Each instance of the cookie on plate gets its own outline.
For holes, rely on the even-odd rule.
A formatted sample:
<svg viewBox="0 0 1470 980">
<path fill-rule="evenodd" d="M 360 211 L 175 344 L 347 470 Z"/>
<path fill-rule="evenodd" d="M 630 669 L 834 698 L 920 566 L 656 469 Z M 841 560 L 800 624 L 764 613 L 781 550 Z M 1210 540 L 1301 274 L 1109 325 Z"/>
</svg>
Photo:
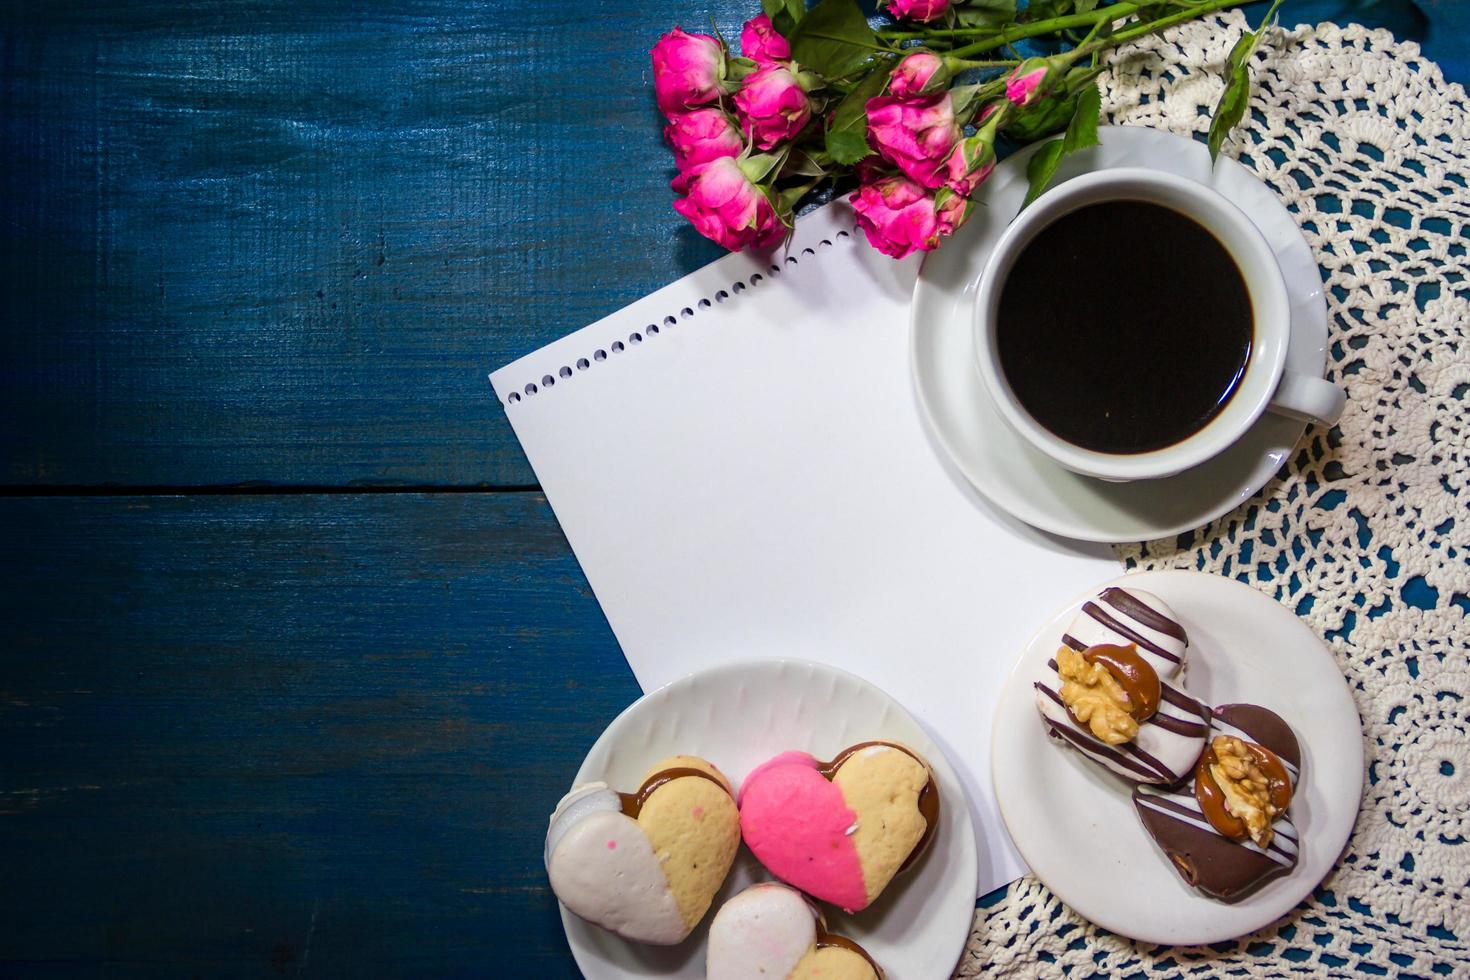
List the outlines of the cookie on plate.
<svg viewBox="0 0 1470 980">
<path fill-rule="evenodd" d="M 1229 704 L 1214 709 L 1214 737 L 1196 765 L 1194 780 L 1169 791 L 1138 787 L 1132 797 L 1144 826 L 1186 882 L 1209 896 L 1232 903 L 1250 894 L 1267 881 L 1290 871 L 1299 860 L 1300 836 L 1288 810 L 1301 774 L 1300 745 L 1288 724 L 1272 711 L 1257 705 Z"/>
<path fill-rule="evenodd" d="M 830 762 L 821 762 L 806 752 L 786 752 L 757 767 L 743 782 L 740 797 L 740 822 L 744 842 L 773 875 L 815 897 L 852 912 L 870 906 L 897 873 L 913 863 L 932 839 L 939 817 L 939 791 L 927 762 L 916 752 L 897 743 L 873 741 L 850 746 Z"/>
<path fill-rule="evenodd" d="M 1187 633 L 1172 610 L 1160 598 L 1141 590 L 1108 587 L 1083 605 L 1062 638 L 1060 646 L 1034 683 L 1036 704 L 1048 733 L 1132 783 L 1168 785 L 1186 778 L 1205 746 L 1210 726 L 1210 709 L 1183 689 L 1189 644 Z"/>
<path fill-rule="evenodd" d="M 779 882 L 753 885 L 727 901 L 714 916 L 710 928 L 706 962 L 708 980 L 881 980 L 884 974 L 866 951 L 854 941 L 827 933 L 821 912 L 801 893 Z"/>
<path fill-rule="evenodd" d="M 694 756 L 676 756 L 661 761 L 650 770 L 635 793 L 619 793 L 600 782 L 577 787 L 561 800 L 552 816 L 545 846 L 545 862 L 552 889 L 561 903 L 578 916 L 632 941 L 669 946 L 683 941 L 703 917 L 732 865 L 740 840 L 739 816 L 730 782 L 710 763 Z"/>
</svg>

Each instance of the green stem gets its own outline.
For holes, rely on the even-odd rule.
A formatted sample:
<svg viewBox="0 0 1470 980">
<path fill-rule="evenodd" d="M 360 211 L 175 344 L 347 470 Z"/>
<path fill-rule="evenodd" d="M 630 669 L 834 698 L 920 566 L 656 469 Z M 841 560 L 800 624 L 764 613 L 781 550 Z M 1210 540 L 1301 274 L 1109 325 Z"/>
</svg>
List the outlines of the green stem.
<svg viewBox="0 0 1470 980">
<path fill-rule="evenodd" d="M 991 68 L 1010 67 L 1019 63 L 1018 59 L 977 61 L 962 59 L 956 59 L 959 67 L 964 70 L 984 68 Z"/>
<path fill-rule="evenodd" d="M 804 34 L 804 37 L 832 41 L 844 44 L 864 47 L 887 54 L 899 53 L 894 46 L 875 44 L 846 37 L 838 37 L 814 32 Z"/>
<path fill-rule="evenodd" d="M 1194 19 L 1204 14 L 1229 7 L 1244 6 L 1262 0 L 1208 0 L 1206 2 L 1145 24 L 1134 25 L 1104 39 L 1093 41 L 1076 49 L 1079 54 L 1090 54 L 1096 51 L 1103 51 L 1139 37 L 1150 35 L 1173 25 Z"/>
<path fill-rule="evenodd" d="M 1053 33 L 1076 27 L 1090 26 L 1103 21 L 1114 21 L 1132 15 L 1148 4 L 1142 0 L 1135 2 L 1128 1 L 1098 8 L 1088 13 L 1065 15 L 1044 20 L 998 27 L 942 28 L 926 31 L 892 31 L 881 28 L 878 33 L 883 37 L 904 40 L 937 37 L 1008 36 L 1015 39 Z"/>
<path fill-rule="evenodd" d="M 1022 39 L 1055 32 L 1062 29 L 1093 24 L 1102 19 L 1114 21 L 1133 14 L 1146 4 L 1127 2 L 1104 7 L 1085 15 L 1071 15 L 1009 28 L 995 37 L 949 51 L 950 56 L 961 57 L 981 53 L 1008 45 Z M 1108 38 L 1074 50 L 1078 55 L 1089 54 L 1162 29 L 1222 9 L 1254 3 L 1262 0 L 1205 0 L 1200 3 L 1187 5 L 1184 10 L 1147 23 L 1128 28 Z"/>
</svg>

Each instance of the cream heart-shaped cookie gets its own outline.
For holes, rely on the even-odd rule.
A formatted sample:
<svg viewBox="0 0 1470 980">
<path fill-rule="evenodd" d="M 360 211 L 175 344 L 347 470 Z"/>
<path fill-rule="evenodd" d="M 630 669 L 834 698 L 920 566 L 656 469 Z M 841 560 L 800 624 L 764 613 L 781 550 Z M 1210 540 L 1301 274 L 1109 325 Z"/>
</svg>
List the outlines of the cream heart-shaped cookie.
<svg viewBox="0 0 1470 980">
<path fill-rule="evenodd" d="M 846 938 L 827 934 L 821 913 L 800 892 L 776 882 L 753 885 L 727 901 L 716 914 L 710 926 L 706 962 L 708 980 L 883 980 L 884 973 L 860 945 Z"/>
<path fill-rule="evenodd" d="M 852 912 L 870 906 L 898 872 L 917 858 L 933 835 L 939 815 L 939 793 L 928 765 L 916 752 L 895 743 L 866 741 L 845 750 L 827 764 L 804 752 L 786 752 L 759 766 L 743 782 L 740 795 L 740 821 L 743 840 L 774 876 L 813 896 Z"/>
<path fill-rule="evenodd" d="M 710 762 L 692 756 L 675 756 L 654 765 L 635 794 L 616 793 L 601 782 L 578 787 L 561 800 L 551 818 L 545 849 L 546 868 L 555 896 L 574 914 L 632 941 L 661 945 L 675 945 L 687 937 L 704 915 L 732 865 L 740 840 L 739 817 L 730 783 Z"/>
<path fill-rule="evenodd" d="M 1042 668 L 1034 684 L 1038 709 L 1051 737 L 1082 752 L 1121 777 L 1135 783 L 1166 785 L 1177 783 L 1191 773 L 1210 732 L 1210 709 L 1183 689 L 1189 645 L 1187 634 L 1170 607 L 1157 597 L 1141 590 L 1108 587 L 1084 604 L 1062 638 L 1057 654 Z"/>
</svg>

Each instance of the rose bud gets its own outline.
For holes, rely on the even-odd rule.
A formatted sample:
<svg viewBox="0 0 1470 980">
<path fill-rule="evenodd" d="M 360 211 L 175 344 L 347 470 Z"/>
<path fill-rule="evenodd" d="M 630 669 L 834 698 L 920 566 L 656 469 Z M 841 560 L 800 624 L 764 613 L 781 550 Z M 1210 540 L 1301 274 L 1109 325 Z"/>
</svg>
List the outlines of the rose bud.
<svg viewBox="0 0 1470 980">
<path fill-rule="evenodd" d="M 769 149 L 796 136 L 812 116 L 811 102 L 796 72 L 786 65 L 771 64 L 761 68 L 746 78 L 734 99 L 742 130 L 759 149 Z"/>
<path fill-rule="evenodd" d="M 700 234 L 732 251 L 754 244 L 759 247 L 768 247 L 778 243 L 788 230 L 766 189 L 752 182 L 734 157 L 721 157 L 692 167 L 676 181 L 676 189 L 686 192 L 687 196 L 674 202 L 674 209 L 689 220 Z"/>
<path fill-rule="evenodd" d="M 945 186 L 956 194 L 968 198 L 993 170 L 997 161 L 994 145 L 998 129 L 1003 117 L 997 114 L 997 106 L 992 104 L 984 107 L 977 120 L 977 132 L 972 136 L 964 139 L 957 145 L 946 162 Z"/>
<path fill-rule="evenodd" d="M 718 100 L 723 93 L 722 83 L 725 76 L 725 48 L 717 39 L 706 35 L 690 34 L 676 28 L 658 40 L 651 52 L 656 100 L 660 108 L 667 116 Z"/>
<path fill-rule="evenodd" d="M 946 88 L 953 75 L 943 57 L 932 52 L 919 51 L 905 57 L 891 73 L 888 94 L 897 97 L 913 97 L 935 93 Z"/>
<path fill-rule="evenodd" d="M 664 131 L 665 138 L 673 150 L 678 168 L 682 171 L 698 164 L 722 157 L 735 157 L 743 150 L 743 140 L 733 120 L 720 108 L 706 107 L 672 115 Z"/>
<path fill-rule="evenodd" d="M 786 38 L 776 31 L 768 15 L 763 13 L 748 21 L 744 26 L 741 35 L 741 51 L 743 56 L 763 65 L 789 60 L 791 53 L 790 45 Z"/>
<path fill-rule="evenodd" d="M 934 199 L 918 184 L 902 176 L 891 176 L 861 187 L 848 198 L 856 213 L 857 222 L 873 247 L 894 258 L 903 258 L 915 251 L 927 251 L 935 248 L 944 233 Z M 953 230 L 957 208 L 952 203 L 943 222 Z"/>
<path fill-rule="evenodd" d="M 973 203 L 969 198 L 944 187 L 935 192 L 934 201 L 938 236 L 949 237 L 967 221 L 973 209 Z"/>
<path fill-rule="evenodd" d="M 894 17 L 923 22 L 928 22 L 940 18 L 950 10 L 952 0 L 887 0 L 887 7 Z"/>
<path fill-rule="evenodd" d="M 898 167 L 908 177 L 927 188 L 936 188 L 944 183 L 946 164 L 963 131 L 955 118 L 949 92 L 938 95 L 916 98 L 881 96 L 867 102 L 869 140 L 882 156 Z"/>
<path fill-rule="evenodd" d="M 1006 77 L 1005 84 L 1006 99 L 1020 108 L 1030 105 L 1049 91 L 1055 81 L 1058 69 L 1051 58 L 1028 58 L 1020 64 Z"/>
</svg>

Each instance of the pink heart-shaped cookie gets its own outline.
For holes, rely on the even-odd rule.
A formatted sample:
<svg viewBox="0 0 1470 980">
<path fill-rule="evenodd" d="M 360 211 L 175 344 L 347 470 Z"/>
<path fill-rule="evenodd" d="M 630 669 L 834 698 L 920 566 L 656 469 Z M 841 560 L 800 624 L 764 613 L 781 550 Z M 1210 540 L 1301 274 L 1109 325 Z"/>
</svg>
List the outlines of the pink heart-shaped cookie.
<svg viewBox="0 0 1470 980">
<path fill-rule="evenodd" d="M 741 836 L 758 859 L 777 877 L 815 897 L 852 912 L 870 906 L 894 876 L 921 853 L 936 828 L 939 809 L 938 791 L 928 766 L 915 752 L 894 743 L 868 742 L 850 747 L 826 764 L 803 752 L 785 752 L 754 770 L 743 783 L 740 799 Z"/>
</svg>

